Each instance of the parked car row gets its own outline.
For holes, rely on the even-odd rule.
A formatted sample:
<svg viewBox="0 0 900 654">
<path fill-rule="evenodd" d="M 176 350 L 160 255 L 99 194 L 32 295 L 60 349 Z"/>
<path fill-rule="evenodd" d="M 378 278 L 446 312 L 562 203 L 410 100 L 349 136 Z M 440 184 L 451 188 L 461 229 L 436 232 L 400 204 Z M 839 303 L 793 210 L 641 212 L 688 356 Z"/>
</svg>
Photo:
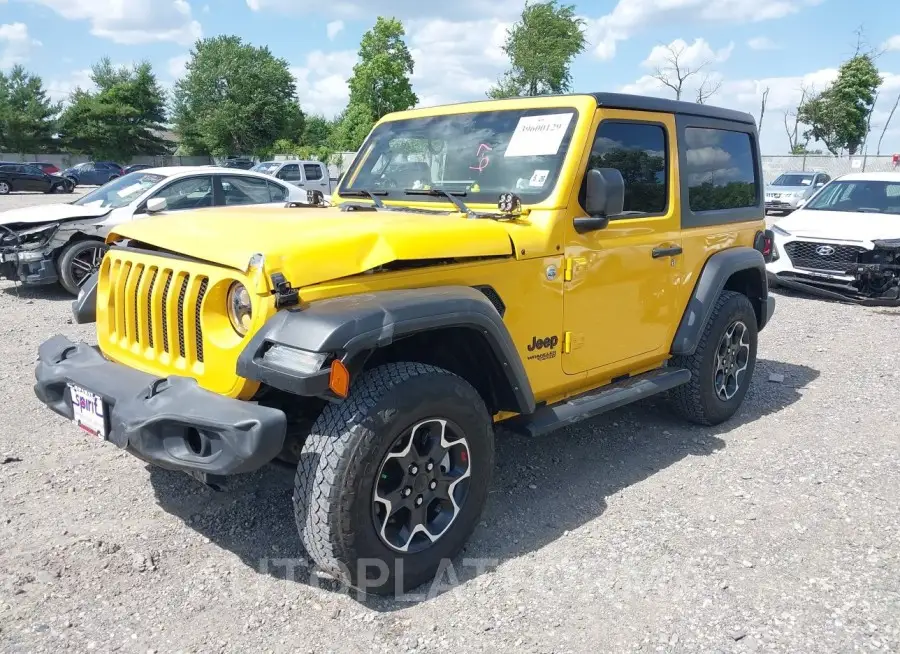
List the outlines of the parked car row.
<svg viewBox="0 0 900 654">
<path fill-rule="evenodd" d="M 304 189 L 260 173 L 240 170 L 202 166 L 153 168 L 128 173 L 103 185 L 71 203 L 32 206 L 0 213 L 0 277 L 31 285 L 59 283 L 74 296 L 88 276 L 96 270 L 106 249 L 104 238 L 114 226 L 142 217 L 168 214 L 189 209 L 307 202 L 307 194 Z"/>
<path fill-rule="evenodd" d="M 51 193 L 72 193 L 76 185 L 71 179 L 55 174 L 46 173 L 35 165 L 9 162 L 0 162 L 0 195 L 6 195 L 12 192 L 23 191 Z"/>
</svg>

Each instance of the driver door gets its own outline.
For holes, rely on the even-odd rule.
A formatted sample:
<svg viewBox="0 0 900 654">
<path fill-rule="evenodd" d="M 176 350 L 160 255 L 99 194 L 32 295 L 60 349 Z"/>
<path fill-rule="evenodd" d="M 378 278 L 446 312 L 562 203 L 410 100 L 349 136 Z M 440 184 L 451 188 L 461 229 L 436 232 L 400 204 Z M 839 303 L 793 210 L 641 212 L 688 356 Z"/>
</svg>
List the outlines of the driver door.
<svg viewBox="0 0 900 654">
<path fill-rule="evenodd" d="M 620 171 L 625 181 L 624 214 L 612 216 L 606 228 L 581 234 L 567 224 L 564 284 L 564 327 L 569 344 L 569 353 L 562 358 L 565 373 L 574 375 L 594 370 L 638 367 L 642 361 L 657 358 L 669 349 L 673 324 L 677 324 L 676 309 L 677 282 L 682 266 L 675 122 L 673 115 L 603 109 L 595 119 L 595 137 L 587 168 L 614 168 Z M 585 186 L 583 182 L 577 212 L 583 216 Z"/>
</svg>

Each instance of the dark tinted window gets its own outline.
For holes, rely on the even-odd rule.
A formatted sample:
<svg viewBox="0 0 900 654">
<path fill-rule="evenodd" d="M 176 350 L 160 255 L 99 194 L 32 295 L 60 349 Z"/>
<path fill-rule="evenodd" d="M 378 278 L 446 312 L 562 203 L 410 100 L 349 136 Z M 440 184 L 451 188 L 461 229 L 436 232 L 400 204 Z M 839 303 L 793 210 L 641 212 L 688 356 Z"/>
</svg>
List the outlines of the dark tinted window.
<svg viewBox="0 0 900 654">
<path fill-rule="evenodd" d="M 649 214 L 665 212 L 667 197 L 667 174 L 666 134 L 663 127 L 658 125 L 604 121 L 598 129 L 592 149 L 588 168 L 613 168 L 619 170 L 625 181 L 624 211 L 628 213 Z M 584 187 L 581 200 L 584 205 Z"/>
<path fill-rule="evenodd" d="M 4 165 L 0 166 L 0 172 L 5 172 L 7 173 L 16 172 L 16 166 L 12 165 Z"/>
<path fill-rule="evenodd" d="M 304 172 L 307 180 L 312 181 L 320 180 L 323 177 L 320 165 L 314 164 L 304 164 Z"/>
<path fill-rule="evenodd" d="M 706 128 L 685 128 L 686 169 L 682 174 L 687 176 L 689 187 L 689 208 L 695 212 L 753 207 L 758 205 L 758 183 L 751 137 L 748 133 Z"/>
<path fill-rule="evenodd" d="M 282 167 L 277 176 L 286 181 L 302 181 L 299 166 L 296 164 L 287 164 Z"/>
<path fill-rule="evenodd" d="M 287 197 L 287 189 L 279 185 L 272 183 L 268 183 L 270 198 L 272 202 L 281 202 L 286 201 Z"/>
<path fill-rule="evenodd" d="M 240 205 L 263 204 L 279 200 L 271 198 L 270 190 L 274 185 L 261 178 L 239 176 L 223 176 L 221 182 L 225 205 Z"/>
</svg>

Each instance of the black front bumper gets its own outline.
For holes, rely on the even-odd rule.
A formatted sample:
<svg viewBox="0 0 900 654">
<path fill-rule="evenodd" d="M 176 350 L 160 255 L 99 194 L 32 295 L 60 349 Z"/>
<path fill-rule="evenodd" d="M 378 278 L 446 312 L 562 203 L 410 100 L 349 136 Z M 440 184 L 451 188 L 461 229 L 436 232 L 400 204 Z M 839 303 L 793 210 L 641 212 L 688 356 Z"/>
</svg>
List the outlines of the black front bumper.
<svg viewBox="0 0 900 654">
<path fill-rule="evenodd" d="M 777 285 L 797 291 L 832 300 L 874 307 L 895 307 L 900 306 L 900 298 L 891 296 L 880 297 L 861 293 L 849 282 L 823 280 L 786 274 L 779 275 L 768 273 L 770 286 Z"/>
<path fill-rule="evenodd" d="M 18 260 L 11 252 L 3 255 L 3 260 L 0 264 L 0 277 L 13 281 L 17 281 L 27 285 L 44 285 L 56 283 L 58 279 L 58 272 L 53 258 L 49 256 L 41 260 L 25 262 Z"/>
<path fill-rule="evenodd" d="M 199 477 L 228 475 L 253 471 L 272 461 L 281 451 L 285 440 L 286 418 L 282 411 L 252 403 L 225 397 L 201 388 L 194 379 L 183 377 L 159 378 L 107 360 L 97 349 L 83 343 L 76 344 L 63 336 L 56 336 L 40 345 L 36 370 L 35 393 L 40 400 L 58 414 L 72 420 L 74 414 L 68 386 L 70 382 L 102 397 L 106 404 L 109 440 L 143 460 L 163 468 L 183 471 Z"/>
</svg>

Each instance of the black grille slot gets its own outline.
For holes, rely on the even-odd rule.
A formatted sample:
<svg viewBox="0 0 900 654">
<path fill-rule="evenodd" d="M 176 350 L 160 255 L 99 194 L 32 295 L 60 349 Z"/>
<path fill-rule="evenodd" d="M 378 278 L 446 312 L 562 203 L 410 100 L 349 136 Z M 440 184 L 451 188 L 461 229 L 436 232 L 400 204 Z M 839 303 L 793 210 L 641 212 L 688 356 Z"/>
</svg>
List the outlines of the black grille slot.
<svg viewBox="0 0 900 654">
<path fill-rule="evenodd" d="M 162 296 L 162 320 L 163 348 L 166 353 L 170 353 L 170 347 L 168 335 L 168 323 L 167 300 L 174 272 L 170 272 L 166 279 Z"/>
<path fill-rule="evenodd" d="M 148 334 L 148 347 L 152 349 L 154 346 L 153 327 L 154 323 L 153 321 L 152 300 L 154 287 L 158 274 L 158 270 L 154 269 L 152 275 L 148 289 L 147 300 Z"/>
<path fill-rule="evenodd" d="M 195 307 L 196 341 L 196 353 L 197 361 L 204 362 L 203 339 L 203 333 L 201 323 L 201 308 L 202 302 L 208 287 L 208 278 L 203 278 L 201 282 Z"/>
<path fill-rule="evenodd" d="M 137 280 L 135 285 L 134 296 L 132 306 L 135 329 L 133 336 L 134 341 L 140 343 L 140 338 L 142 326 L 139 321 L 138 308 L 140 298 L 139 297 L 140 284 L 145 270 L 143 266 L 141 266 L 137 276 Z"/>
<path fill-rule="evenodd" d="M 185 351 L 184 328 L 184 307 L 186 294 L 189 282 L 189 276 L 186 275 L 183 279 L 177 303 L 177 322 L 179 346 L 179 354 L 183 359 L 186 355 Z"/>
<path fill-rule="evenodd" d="M 866 247 L 799 241 L 794 241 L 785 245 L 785 250 L 795 267 L 804 269 L 844 273 L 851 269 L 857 261 L 859 253 L 866 251 Z"/>
</svg>

